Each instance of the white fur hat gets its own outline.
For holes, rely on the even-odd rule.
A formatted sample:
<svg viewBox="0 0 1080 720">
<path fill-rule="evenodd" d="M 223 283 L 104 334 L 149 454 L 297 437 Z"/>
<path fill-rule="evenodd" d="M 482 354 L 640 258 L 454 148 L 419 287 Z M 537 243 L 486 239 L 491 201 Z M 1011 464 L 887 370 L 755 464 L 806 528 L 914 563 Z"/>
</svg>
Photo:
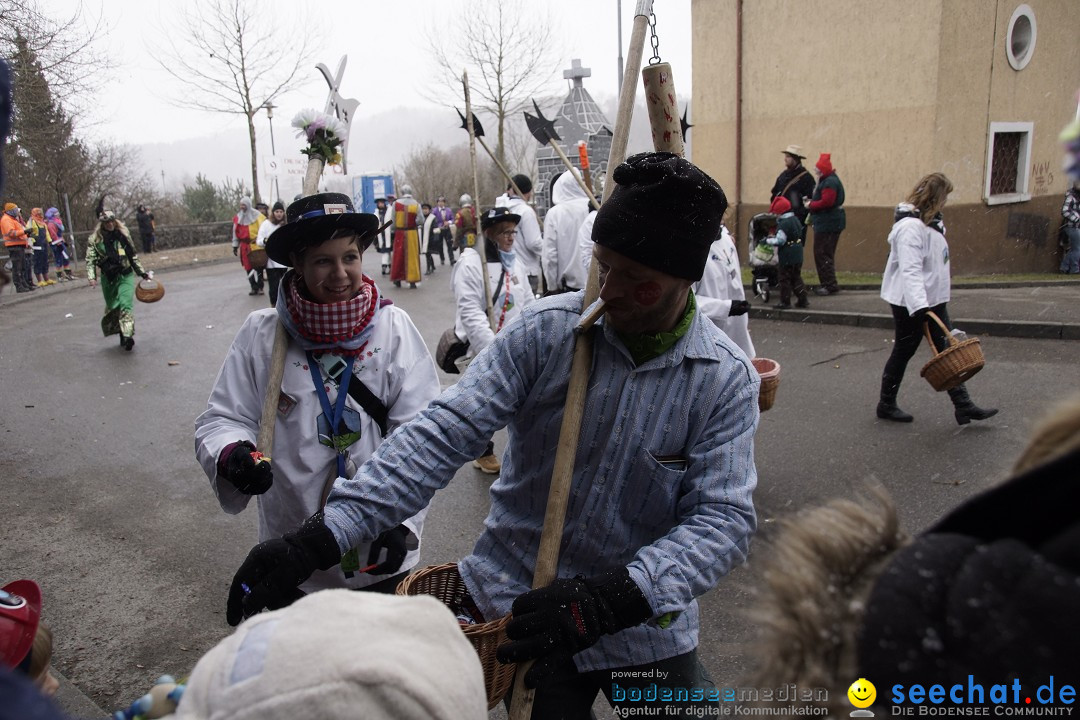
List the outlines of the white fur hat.
<svg viewBox="0 0 1080 720">
<path fill-rule="evenodd" d="M 344 590 L 324 590 L 305 597 L 288 608 L 254 616 L 202 657 L 194 669 L 174 718 L 180 720 L 293 720 L 306 717 L 333 720 L 341 718 L 479 720 L 487 717 L 486 695 L 480 662 L 449 609 L 430 596 L 405 597 Z"/>
</svg>

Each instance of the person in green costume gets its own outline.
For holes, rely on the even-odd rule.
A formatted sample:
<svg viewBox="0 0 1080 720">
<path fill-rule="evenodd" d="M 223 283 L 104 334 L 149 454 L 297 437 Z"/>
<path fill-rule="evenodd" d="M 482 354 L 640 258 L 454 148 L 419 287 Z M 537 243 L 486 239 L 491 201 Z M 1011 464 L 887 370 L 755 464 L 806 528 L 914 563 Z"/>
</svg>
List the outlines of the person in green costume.
<svg viewBox="0 0 1080 720">
<path fill-rule="evenodd" d="M 121 347 L 128 352 L 134 347 L 134 324 L 133 303 L 135 287 L 135 274 L 146 280 L 150 277 L 141 264 L 133 246 L 130 233 L 124 224 L 99 203 L 98 212 L 99 223 L 88 240 L 86 259 L 88 281 L 93 288 L 100 281 L 105 301 L 105 313 L 101 321 L 102 330 L 105 337 L 119 333 Z"/>
</svg>

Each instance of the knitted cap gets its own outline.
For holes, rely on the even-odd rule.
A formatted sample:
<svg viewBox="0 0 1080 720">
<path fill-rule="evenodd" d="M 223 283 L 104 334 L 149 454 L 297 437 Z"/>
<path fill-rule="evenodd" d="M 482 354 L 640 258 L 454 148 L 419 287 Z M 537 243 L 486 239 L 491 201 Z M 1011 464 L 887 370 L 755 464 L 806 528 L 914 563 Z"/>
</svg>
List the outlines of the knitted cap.
<svg viewBox="0 0 1080 720">
<path fill-rule="evenodd" d="M 9 202 L 4 205 L 4 212 L 9 212 L 9 211 L 17 209 L 18 206 L 14 203 Z"/>
<path fill-rule="evenodd" d="M 780 215 L 791 210 L 791 202 L 782 196 L 777 196 L 772 202 L 769 212 L 776 215 Z"/>
<path fill-rule="evenodd" d="M 722 217 L 728 205 L 724 192 L 715 181 L 690 162 L 672 153 L 648 152 L 632 156 L 616 168 L 612 176 L 618 186 L 597 212 L 592 233 L 593 241 L 644 265 L 672 276 L 695 281 L 701 279 L 712 242 L 719 236 Z"/>
<path fill-rule="evenodd" d="M 431 596 L 405 597 L 335 589 L 313 593 L 284 609 L 254 616 L 202 657 L 194 669 L 174 718 L 181 720 L 291 720 L 298 718 L 351 719 L 479 720 L 487 717 L 487 703 L 482 670 L 477 656 L 449 609 Z"/>
<path fill-rule="evenodd" d="M 831 154 L 827 153 L 822 153 L 815 165 L 817 169 L 821 171 L 824 176 L 834 171 L 831 161 Z"/>
</svg>

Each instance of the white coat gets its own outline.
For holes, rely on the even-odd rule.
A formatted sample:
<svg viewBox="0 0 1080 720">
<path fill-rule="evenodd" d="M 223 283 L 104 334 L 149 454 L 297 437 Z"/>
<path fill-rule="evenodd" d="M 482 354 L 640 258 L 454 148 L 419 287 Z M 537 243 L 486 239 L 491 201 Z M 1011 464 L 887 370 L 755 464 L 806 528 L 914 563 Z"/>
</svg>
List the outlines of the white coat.
<svg viewBox="0 0 1080 720">
<path fill-rule="evenodd" d="M 546 213 L 543 234 L 542 261 L 543 272 L 549 291 L 568 287 L 576 290 L 584 288 L 587 276 L 582 270 L 582 264 L 578 256 L 578 232 L 583 222 L 589 214 L 590 202 L 573 175 L 568 171 L 562 173 L 556 181 L 552 190 L 553 207 Z"/>
<path fill-rule="evenodd" d="M 722 226 L 720 237 L 712 244 L 702 279 L 693 285 L 699 311 L 705 315 L 738 346 L 751 360 L 756 354 L 749 332 L 747 314 L 732 317 L 729 314 L 733 300 L 746 300 L 736 246 L 727 228 Z"/>
<path fill-rule="evenodd" d="M 271 453 L 274 478 L 271 490 L 257 497 L 260 543 L 296 529 L 304 520 L 319 510 L 327 483 L 337 476 L 336 453 L 318 440 L 319 422 L 323 413 L 302 347 L 290 340 L 281 387 L 282 392 Z M 217 462 L 223 448 L 236 441 L 256 442 L 278 315 L 273 308 L 251 313 L 237 334 L 210 393 L 206 410 L 195 421 L 196 454 L 224 511 L 236 515 L 246 507 L 253 496 L 240 493 L 229 481 L 217 474 Z M 354 361 L 354 378 L 362 381 L 386 406 L 389 412 L 388 433 L 412 419 L 441 393 L 440 383 L 433 360 L 418 330 L 405 311 L 391 304 L 376 311 L 374 329 L 363 356 Z M 351 396 L 346 399 L 346 420 L 359 427 L 360 437 L 348 450 L 351 473 L 368 459 L 383 439 L 378 425 Z M 348 580 L 338 566 L 329 571 L 317 571 L 300 587 L 307 592 L 334 587 L 360 588 L 387 578 L 358 573 Z M 426 508 L 403 523 L 416 537 L 421 539 Z M 400 569 L 407 570 L 418 564 L 420 548 L 410 551 Z M 336 382 L 327 380 L 331 405 L 337 397 Z M 358 548 L 361 565 L 368 559 L 369 545 Z M 328 362 L 337 356 L 323 355 Z"/>
<path fill-rule="evenodd" d="M 593 252 L 594 243 L 592 239 L 592 231 L 596 217 L 596 212 L 589 212 L 588 216 L 584 219 L 579 229 L 577 237 L 578 247 L 578 256 L 583 269 L 584 277 L 588 278 Z"/>
<path fill-rule="evenodd" d="M 473 357 L 486 347 L 495 337 L 487 317 L 480 257 L 475 248 L 465 248 L 452 272 L 451 282 L 456 302 L 455 330 L 457 337 L 470 343 L 468 357 Z M 506 272 L 498 260 L 487 262 L 489 291 L 494 296 L 501 277 L 504 281 L 493 306 L 496 323 L 502 318 L 501 324 L 497 325 L 498 329 L 504 327 L 520 314 L 523 307 L 535 299 L 525 270 L 516 258 L 512 271 Z M 509 287 L 510 301 L 504 316 L 502 310 Z"/>
<path fill-rule="evenodd" d="M 423 255 L 428 252 L 429 242 L 435 219 L 434 213 L 429 213 L 427 217 L 424 219 L 421 231 L 421 238 L 420 254 Z"/>
<path fill-rule="evenodd" d="M 540 277 L 541 271 L 542 235 L 535 210 L 522 198 L 506 194 L 497 197 L 494 203 L 496 207 L 507 207 L 515 214 L 520 215 L 521 219 L 516 228 L 515 239 L 513 249 L 517 256 L 517 260 L 525 271 L 527 276 Z"/>
<path fill-rule="evenodd" d="M 951 288 L 948 245 L 943 234 L 923 223 L 921 219 L 914 217 L 901 218 L 895 223 L 888 237 L 891 247 L 882 282 L 880 297 L 892 305 L 905 306 L 910 314 L 922 308 L 932 307 L 949 301 Z"/>
<path fill-rule="evenodd" d="M 381 264 L 387 267 L 391 264 L 391 250 L 393 246 L 393 238 L 394 204 L 387 201 L 387 206 L 380 219 L 380 225 L 390 223 L 382 232 L 382 247 L 385 248 L 385 252 L 381 253 Z M 380 214 L 376 210 L 376 215 Z"/>
<path fill-rule="evenodd" d="M 276 225 L 268 220 L 260 224 L 255 243 L 259 248 L 265 248 L 266 242 L 270 235 L 276 230 L 284 225 L 284 221 L 281 225 Z M 272 269 L 285 269 L 287 266 L 278 263 L 272 259 L 268 259 L 267 264 L 267 268 Z"/>
</svg>

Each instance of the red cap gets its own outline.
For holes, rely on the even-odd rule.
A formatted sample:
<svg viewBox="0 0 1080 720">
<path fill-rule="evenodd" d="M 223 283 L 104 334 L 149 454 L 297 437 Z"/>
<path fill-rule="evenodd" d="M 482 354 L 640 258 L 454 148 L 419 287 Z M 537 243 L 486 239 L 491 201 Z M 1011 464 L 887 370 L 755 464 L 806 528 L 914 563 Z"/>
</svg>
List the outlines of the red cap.
<svg viewBox="0 0 1080 720">
<path fill-rule="evenodd" d="M 777 196 L 772 202 L 769 212 L 778 215 L 780 215 L 791 210 L 791 204 L 784 196 Z"/>
<path fill-rule="evenodd" d="M 25 659 L 31 648 L 36 634 L 41 612 L 41 592 L 37 583 L 31 580 L 17 580 L 3 587 L 0 593 L 0 663 L 14 669 Z"/>
<path fill-rule="evenodd" d="M 822 153 L 815 166 L 820 170 L 823 175 L 827 175 L 833 172 L 833 167 L 831 161 L 831 154 L 827 153 Z"/>
</svg>

